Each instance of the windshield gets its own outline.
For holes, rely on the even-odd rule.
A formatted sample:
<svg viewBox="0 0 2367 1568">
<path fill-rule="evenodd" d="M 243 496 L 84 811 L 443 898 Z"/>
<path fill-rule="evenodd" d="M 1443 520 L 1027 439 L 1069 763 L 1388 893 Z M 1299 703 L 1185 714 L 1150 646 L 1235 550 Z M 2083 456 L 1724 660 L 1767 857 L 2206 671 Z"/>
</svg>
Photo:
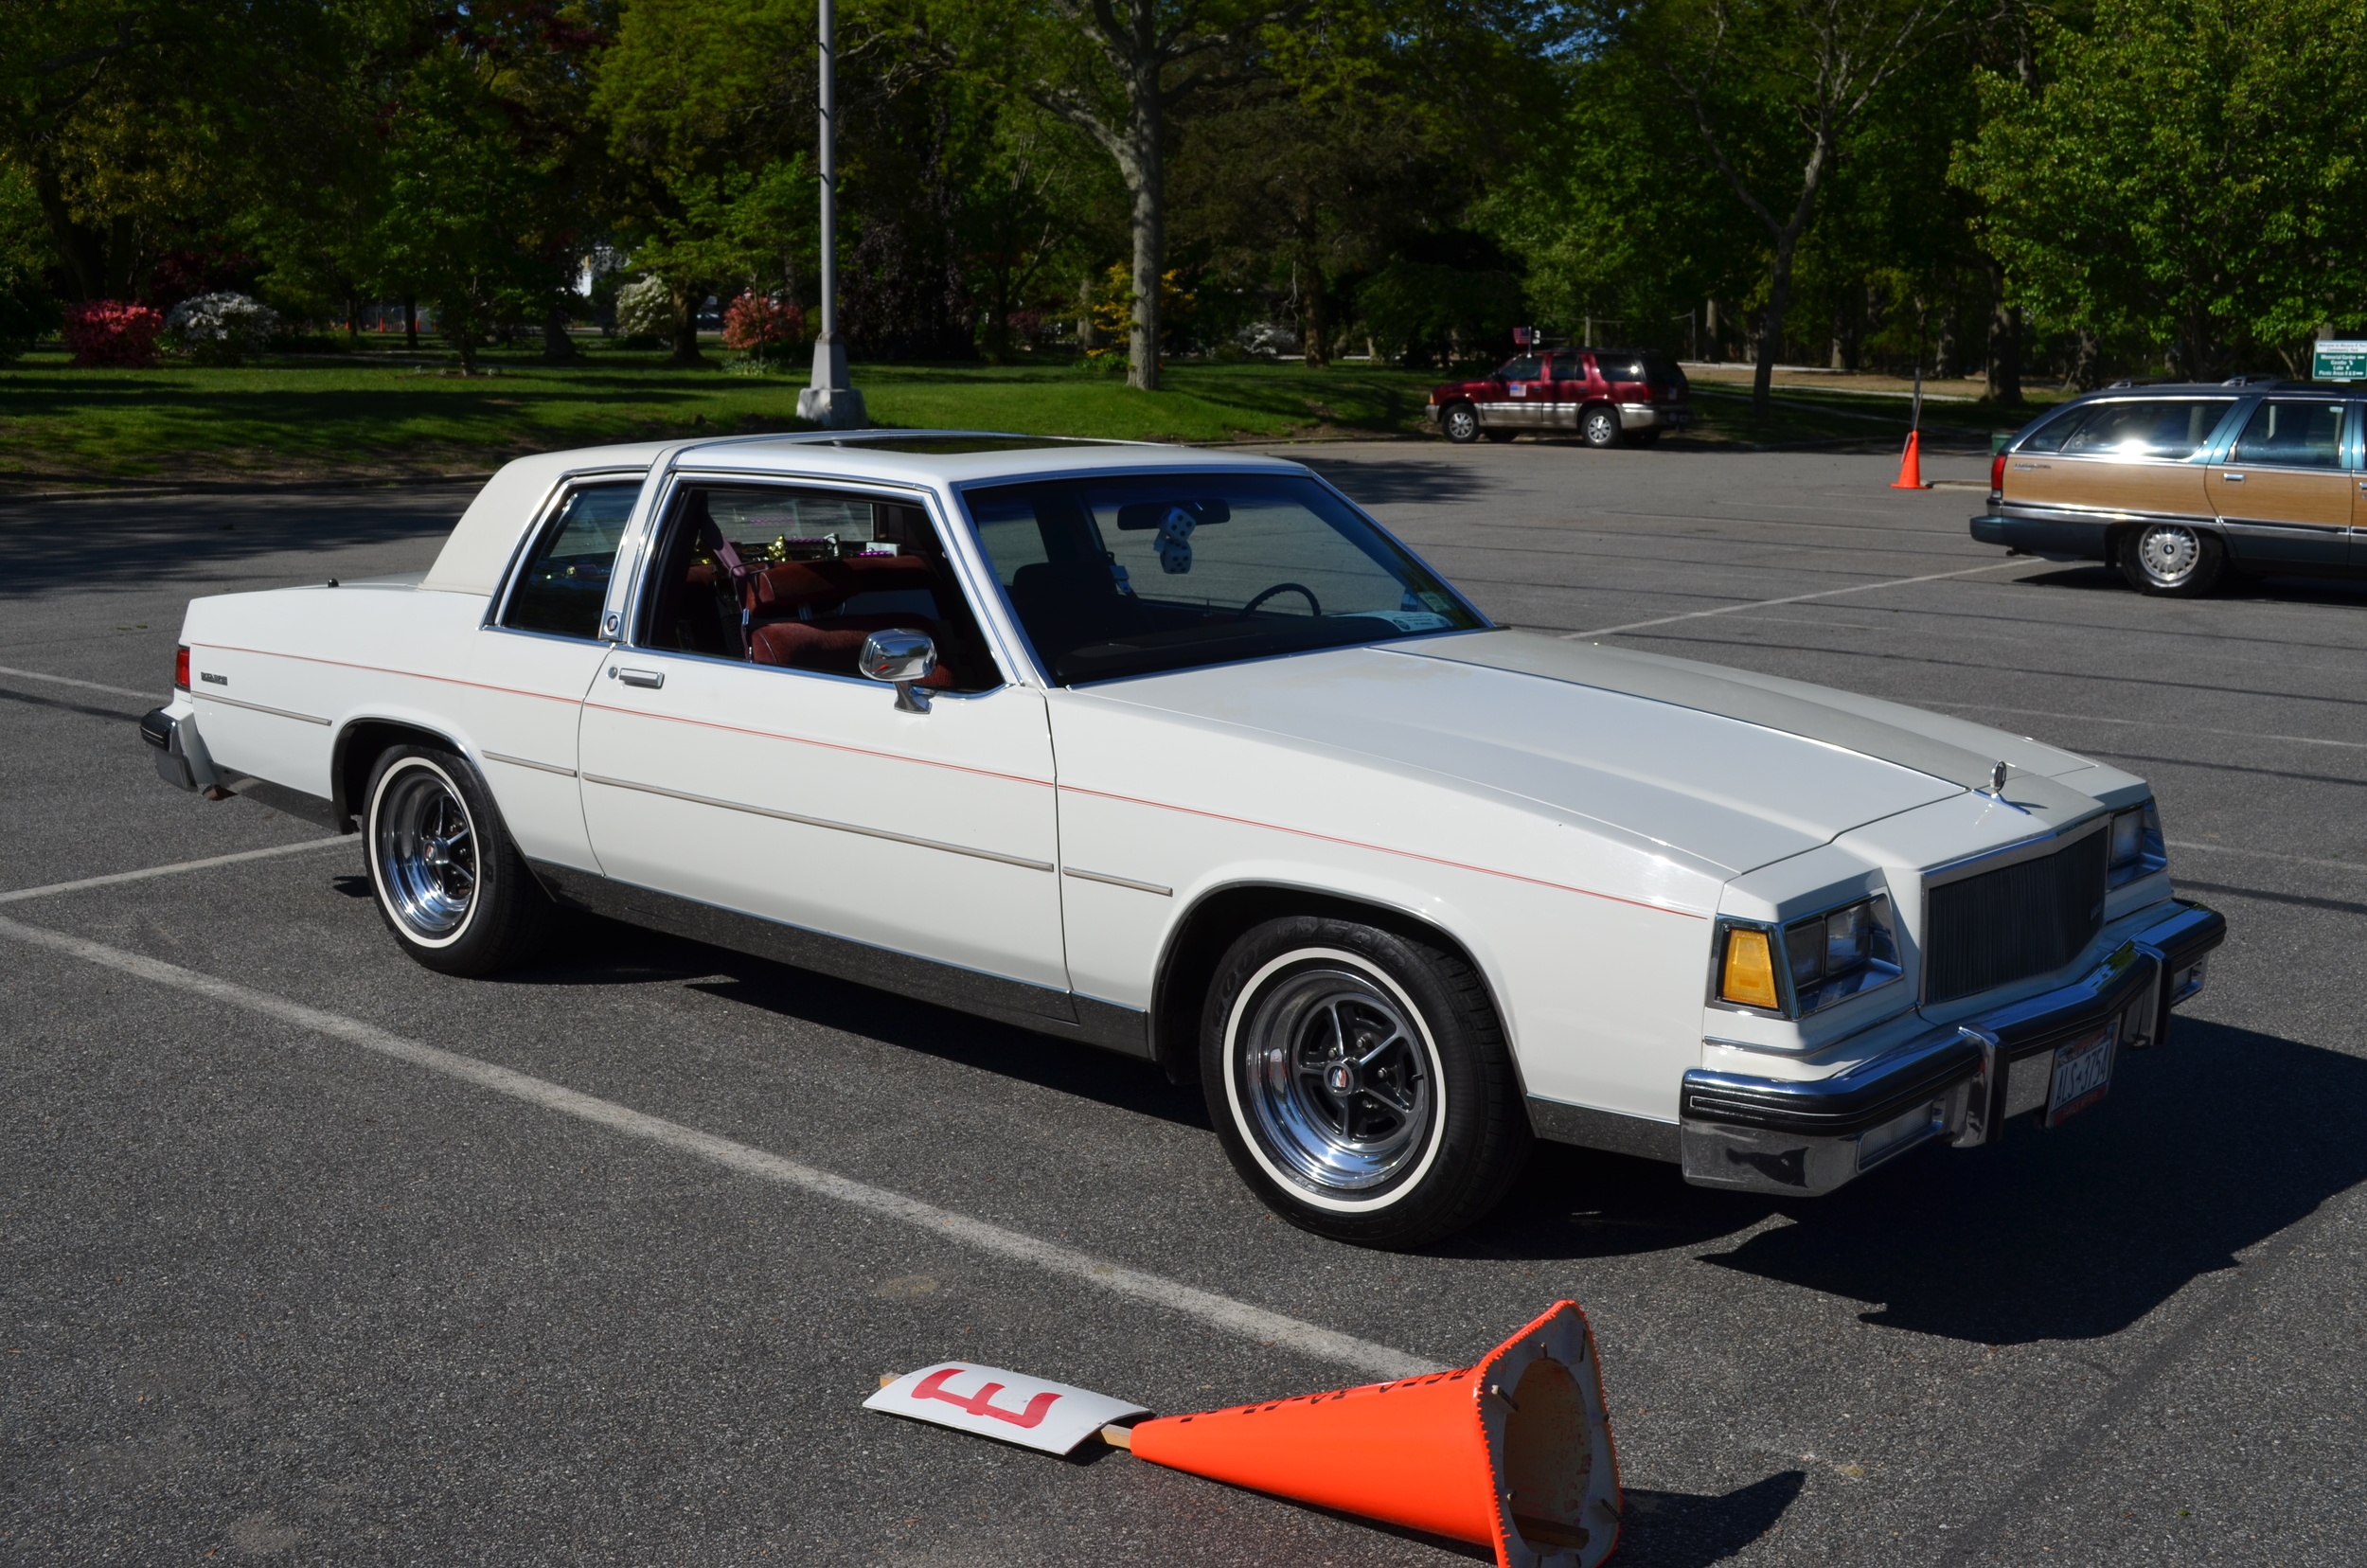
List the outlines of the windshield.
<svg viewBox="0 0 2367 1568">
<path fill-rule="evenodd" d="M 964 496 L 982 544 L 1043 666 L 1063 685 L 1189 668 L 1288 652 L 1485 627 L 1434 575 L 1325 488 L 1302 475 L 1239 474 L 1115 475 L 973 489 Z"/>
</svg>

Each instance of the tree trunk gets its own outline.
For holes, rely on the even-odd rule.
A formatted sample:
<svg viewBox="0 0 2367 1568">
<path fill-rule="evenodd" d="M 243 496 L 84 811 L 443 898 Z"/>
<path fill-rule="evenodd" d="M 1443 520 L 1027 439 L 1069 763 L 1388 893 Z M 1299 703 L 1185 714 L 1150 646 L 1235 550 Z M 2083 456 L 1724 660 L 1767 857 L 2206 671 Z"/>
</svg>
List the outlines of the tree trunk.
<svg viewBox="0 0 2367 1568">
<path fill-rule="evenodd" d="M 2003 266 L 1992 258 L 1988 264 L 1991 286 L 1991 306 L 1987 335 L 1987 374 L 1984 394 L 1988 401 L 2004 407 L 2019 407 L 2023 401 L 2021 379 L 2021 312 L 2005 300 Z"/>
<path fill-rule="evenodd" d="M 2073 358 L 2063 386 L 2064 391 L 2082 392 L 2094 390 L 2100 383 L 2100 339 L 2092 329 L 2083 326 L 2076 330 Z"/>
<path fill-rule="evenodd" d="M 1798 234 L 1795 227 L 1778 235 L 1771 273 L 1769 300 L 1763 313 L 1753 387 L 1753 416 L 1765 419 L 1771 408 L 1771 378 L 1775 365 L 1783 353 L 1783 329 L 1791 288 L 1792 267 Z"/>
<path fill-rule="evenodd" d="M 1129 385 L 1147 391 L 1159 390 L 1164 229 L 1164 173 L 1160 137 L 1162 118 L 1155 65 L 1148 81 L 1136 81 L 1130 132 L 1133 305 L 1130 344 Z"/>
<path fill-rule="evenodd" d="M 673 321 L 673 335 L 668 365 L 681 367 L 697 366 L 705 365 L 699 348 L 697 317 L 703 292 L 694 287 L 677 287 L 670 294 Z"/>
<path fill-rule="evenodd" d="M 1325 342 L 1326 328 L 1322 273 L 1314 258 L 1313 247 L 1303 240 L 1300 258 L 1297 263 L 1303 356 L 1303 363 L 1308 367 L 1321 368 L 1328 365 Z"/>
<path fill-rule="evenodd" d="M 1720 306 L 1717 298 L 1710 297 L 1705 301 L 1697 352 L 1709 363 L 1717 364 L 1724 362 Z"/>
<path fill-rule="evenodd" d="M 554 301 L 543 322 L 543 362 L 550 364 L 569 363 L 578 356 L 569 331 L 570 318 L 564 307 Z"/>
<path fill-rule="evenodd" d="M 1952 295 L 1941 310 L 1939 330 L 1933 356 L 1933 379 L 1955 379 L 1962 374 L 1962 331 L 1961 306 Z"/>
</svg>

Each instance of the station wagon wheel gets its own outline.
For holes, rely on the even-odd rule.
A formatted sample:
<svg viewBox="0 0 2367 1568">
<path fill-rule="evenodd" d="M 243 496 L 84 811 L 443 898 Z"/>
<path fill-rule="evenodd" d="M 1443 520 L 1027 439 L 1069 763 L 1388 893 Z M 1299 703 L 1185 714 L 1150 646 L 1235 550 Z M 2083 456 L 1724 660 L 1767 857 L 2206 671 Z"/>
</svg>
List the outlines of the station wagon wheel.
<svg viewBox="0 0 2367 1568">
<path fill-rule="evenodd" d="M 1468 444 L 1479 439 L 1482 430 L 1476 410 L 1468 403 L 1454 403 L 1444 409 L 1441 418 L 1442 432 L 1449 441 L 1457 444 Z"/>
<path fill-rule="evenodd" d="M 1616 410 L 1603 405 L 1595 405 L 1585 409 L 1580 418 L 1580 434 L 1588 446 L 1599 449 L 1613 448 L 1623 443 L 1623 430 Z"/>
<path fill-rule="evenodd" d="M 1303 917 L 1267 922 L 1240 937 L 1222 960 L 1203 1013 L 1202 1068 L 1212 1116 L 1237 1170 L 1269 1206 L 1300 1227 L 1343 1240 L 1389 1247 L 1418 1245 L 1471 1223 L 1500 1198 L 1527 1147 L 1528 1133 L 1500 1027 L 1480 979 L 1462 959 L 1404 935 L 1341 919 Z"/>
<path fill-rule="evenodd" d="M 2126 579 L 2141 593 L 2168 597 L 2197 597 L 2208 592 L 2219 579 L 2225 569 L 2225 548 L 2216 532 L 2174 524 L 2142 525 L 2120 537 L 2119 562 Z"/>
<path fill-rule="evenodd" d="M 407 746 L 391 749 L 377 759 L 366 797 L 364 834 L 371 887 L 382 917 L 404 952 L 425 966 L 451 974 L 478 975 L 512 967 L 529 955 L 548 929 L 555 912 L 512 844 L 480 778 L 464 758 L 437 748 Z"/>
</svg>

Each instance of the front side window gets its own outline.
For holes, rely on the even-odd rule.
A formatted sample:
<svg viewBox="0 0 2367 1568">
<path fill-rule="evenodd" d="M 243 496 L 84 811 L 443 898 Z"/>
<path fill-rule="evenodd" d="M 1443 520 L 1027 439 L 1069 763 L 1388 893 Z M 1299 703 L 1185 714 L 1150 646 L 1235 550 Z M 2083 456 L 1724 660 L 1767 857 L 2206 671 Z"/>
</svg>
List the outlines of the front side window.
<svg viewBox="0 0 2367 1568">
<path fill-rule="evenodd" d="M 1540 378 L 1540 361 L 1539 356 L 1529 355 L 1516 358 L 1508 362 L 1496 373 L 1498 379 L 1509 382 L 1532 382 Z"/>
<path fill-rule="evenodd" d="M 544 528 L 519 577 L 500 624 L 508 629 L 598 640 L 600 617 L 610 584 L 614 559 L 641 487 L 638 480 L 583 485 L 571 490 Z"/>
<path fill-rule="evenodd" d="M 775 668 L 856 677 L 861 646 L 872 632 L 905 629 L 933 638 L 939 665 L 924 685 L 955 691 L 983 691 L 1002 684 L 939 537 L 921 505 L 884 498 L 784 486 L 698 485 L 685 487 L 674 498 L 645 598 L 642 645 Z"/>
<path fill-rule="evenodd" d="M 2100 403 L 2092 405 L 2066 429 L 2059 447 L 2054 449 L 2068 456 L 2183 461 L 2203 448 L 2234 399 L 2143 399 Z M 2045 450 L 2031 442 L 2024 450 Z"/>
<path fill-rule="evenodd" d="M 1315 480 L 1291 474 L 1142 474 L 970 489 L 965 498 L 979 538 L 1031 644 L 1056 681 L 1065 685 L 1486 626 L 1435 575 Z"/>
<path fill-rule="evenodd" d="M 2253 410 L 2236 442 L 2233 461 L 2239 464 L 2327 470 L 2341 469 L 2346 403 L 2326 401 L 2269 399 Z"/>
</svg>

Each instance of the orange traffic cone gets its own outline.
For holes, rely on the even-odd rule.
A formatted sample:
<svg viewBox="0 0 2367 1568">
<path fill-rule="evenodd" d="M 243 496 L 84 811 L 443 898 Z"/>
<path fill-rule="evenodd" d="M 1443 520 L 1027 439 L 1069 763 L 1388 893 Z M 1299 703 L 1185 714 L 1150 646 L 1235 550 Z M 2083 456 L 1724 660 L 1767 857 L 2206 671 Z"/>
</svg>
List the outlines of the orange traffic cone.
<svg viewBox="0 0 2367 1568">
<path fill-rule="evenodd" d="M 1919 461 L 1919 431 L 1911 431 L 1904 453 L 1898 476 L 1889 488 L 1920 490 L 1928 487 L 1921 478 Z"/>
<path fill-rule="evenodd" d="M 1210 1413 L 1157 1418 L 1103 1433 L 1139 1458 L 1239 1486 L 1493 1548 L 1500 1568 L 1595 1568 L 1616 1546 L 1623 1503 L 1591 1327 L 1575 1304 L 1563 1300 L 1469 1368 Z"/>
</svg>

